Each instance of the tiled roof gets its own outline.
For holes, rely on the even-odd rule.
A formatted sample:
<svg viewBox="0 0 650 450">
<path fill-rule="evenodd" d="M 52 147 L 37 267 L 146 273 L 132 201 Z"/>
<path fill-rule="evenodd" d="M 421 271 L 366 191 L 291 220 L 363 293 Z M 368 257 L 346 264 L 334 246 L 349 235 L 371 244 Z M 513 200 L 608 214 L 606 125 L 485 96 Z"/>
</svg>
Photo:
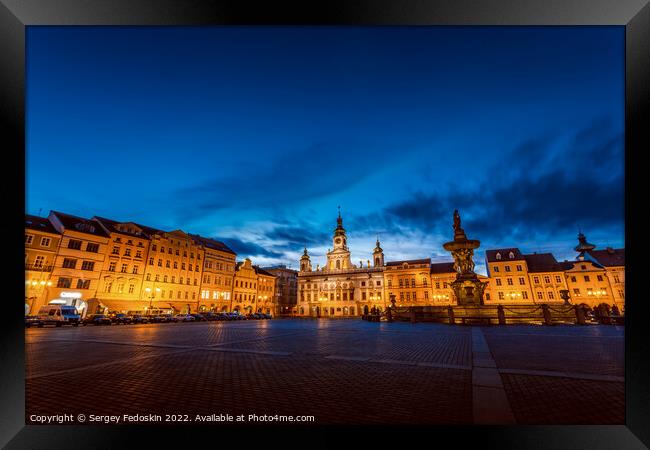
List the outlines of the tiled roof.
<svg viewBox="0 0 650 450">
<path fill-rule="evenodd" d="M 499 262 L 521 260 L 525 260 L 523 255 L 518 248 L 504 248 L 502 249 L 486 250 L 486 258 L 488 262 Z M 501 259 L 497 259 L 496 257 L 497 253 L 501 255 Z M 510 258 L 509 255 L 512 251 L 514 258 Z"/>
<path fill-rule="evenodd" d="M 431 271 L 430 273 L 434 274 L 438 274 L 455 273 L 454 264 L 453 262 L 445 262 L 441 263 L 432 263 L 431 266 Z"/>
<path fill-rule="evenodd" d="M 225 244 L 223 242 L 215 240 L 216 239 L 206 238 L 196 234 L 189 234 L 191 237 L 206 247 L 222 251 L 233 254 L 237 254 Z"/>
<path fill-rule="evenodd" d="M 603 250 L 592 250 L 588 252 L 591 256 L 597 260 L 597 262 L 604 266 L 625 266 L 625 248 L 619 249 L 608 248 Z"/>
<path fill-rule="evenodd" d="M 54 227 L 47 218 L 40 217 L 26 214 L 25 217 L 25 228 L 30 229 L 36 230 L 49 233 L 60 234 Z"/>
<path fill-rule="evenodd" d="M 430 260 L 431 259 L 428 258 L 424 259 L 410 260 L 394 261 L 386 262 L 386 266 L 398 266 L 403 264 L 406 263 L 410 265 L 423 264 L 430 264 Z"/>
<path fill-rule="evenodd" d="M 560 272 L 564 270 L 562 268 L 555 258 L 551 253 L 541 253 L 539 254 L 532 254 L 524 255 L 524 257 L 528 267 L 528 271 L 532 273 L 551 272 Z"/>
<path fill-rule="evenodd" d="M 275 277 L 275 275 L 270 273 L 263 269 L 257 266 L 253 266 L 254 269 L 257 274 L 273 277 Z"/>
<path fill-rule="evenodd" d="M 104 237 L 111 237 L 96 221 L 76 216 L 55 211 L 52 211 L 51 214 L 57 217 L 64 227 L 66 229 L 83 233 Z"/>
<path fill-rule="evenodd" d="M 101 217 L 98 216 L 94 216 L 93 219 L 101 223 L 105 228 L 111 232 L 141 238 L 149 239 L 150 235 L 146 232 L 144 228 L 132 222 L 119 222 L 114 220 Z M 132 224 L 142 230 L 142 234 L 127 232 L 123 227 L 118 226 L 122 224 Z"/>
</svg>

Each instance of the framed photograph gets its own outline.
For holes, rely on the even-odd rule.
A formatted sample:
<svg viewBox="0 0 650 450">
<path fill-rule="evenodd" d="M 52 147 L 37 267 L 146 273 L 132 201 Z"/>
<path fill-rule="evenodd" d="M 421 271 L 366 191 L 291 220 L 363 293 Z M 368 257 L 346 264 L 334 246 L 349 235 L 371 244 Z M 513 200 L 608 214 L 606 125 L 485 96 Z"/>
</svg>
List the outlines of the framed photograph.
<svg viewBox="0 0 650 450">
<path fill-rule="evenodd" d="M 18 269 L 18 235 L 11 237 L 15 285 L 25 288 L 22 308 L 12 288 L 3 342 L 1 444 L 7 448 L 123 448 L 143 438 L 151 445 L 182 445 L 195 437 L 216 443 L 326 436 L 338 427 L 372 439 L 415 435 L 492 448 L 648 448 L 648 352 L 642 322 L 649 309 L 641 293 L 641 181 L 646 167 L 639 158 L 647 145 L 650 6 L 645 1 L 540 3 L 484 1 L 453 5 L 435 1 L 399 5 L 389 2 L 328 3 L 314 9 L 229 2 L 1 1 L 3 136 L 8 137 L 7 228 L 24 234 L 24 267 Z"/>
</svg>

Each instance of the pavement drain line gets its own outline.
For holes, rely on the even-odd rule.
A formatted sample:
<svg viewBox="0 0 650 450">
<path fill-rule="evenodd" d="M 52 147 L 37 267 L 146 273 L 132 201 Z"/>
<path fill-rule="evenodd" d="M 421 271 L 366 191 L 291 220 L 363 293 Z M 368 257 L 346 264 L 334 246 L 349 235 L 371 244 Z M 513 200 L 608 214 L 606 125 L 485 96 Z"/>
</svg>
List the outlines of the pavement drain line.
<svg viewBox="0 0 650 450">
<path fill-rule="evenodd" d="M 482 331 L 479 327 L 472 327 L 472 392 L 473 420 L 475 424 L 515 424 L 516 420 L 512 411 L 498 370 Z"/>
</svg>

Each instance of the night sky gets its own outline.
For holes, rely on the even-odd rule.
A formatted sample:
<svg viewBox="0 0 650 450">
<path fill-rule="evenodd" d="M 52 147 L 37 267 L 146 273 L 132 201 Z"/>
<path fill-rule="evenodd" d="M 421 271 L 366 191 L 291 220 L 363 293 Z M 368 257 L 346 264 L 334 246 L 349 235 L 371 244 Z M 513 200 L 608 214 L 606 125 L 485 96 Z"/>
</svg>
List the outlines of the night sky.
<svg viewBox="0 0 650 450">
<path fill-rule="evenodd" d="M 467 236 L 483 241 L 477 255 L 477 271 L 484 272 L 484 249 L 517 245 L 524 252 L 552 251 L 559 260 L 573 258 L 579 228 L 598 248 L 624 246 L 624 27 L 417 27 L 344 28 L 340 27 L 233 27 L 213 28 L 29 27 L 27 34 L 27 213 L 46 215 L 51 209 L 88 217 L 98 215 L 170 230 L 179 229 L 223 240 L 242 257 L 250 256 L 256 264 L 284 263 L 296 268 L 304 246 L 308 246 L 314 265 L 324 262 L 340 205 L 354 264 L 369 258 L 378 234 L 387 260 L 433 257 L 434 261 L 451 259 L 441 244 L 452 238 L 452 212 L 458 207 Z"/>
</svg>

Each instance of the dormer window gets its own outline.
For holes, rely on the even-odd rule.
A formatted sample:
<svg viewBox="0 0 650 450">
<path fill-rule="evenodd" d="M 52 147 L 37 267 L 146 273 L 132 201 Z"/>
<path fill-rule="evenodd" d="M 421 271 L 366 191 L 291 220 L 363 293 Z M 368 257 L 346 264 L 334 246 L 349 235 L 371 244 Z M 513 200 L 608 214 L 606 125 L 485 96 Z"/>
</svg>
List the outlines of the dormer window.
<svg viewBox="0 0 650 450">
<path fill-rule="evenodd" d="M 509 253 L 509 258 L 512 259 L 514 258 L 514 253 L 512 252 Z"/>
<path fill-rule="evenodd" d="M 95 231 L 95 227 L 89 224 L 85 223 L 77 223 L 76 225 L 75 223 L 75 228 L 79 230 L 79 231 L 83 231 L 91 233 L 94 233 Z"/>
<path fill-rule="evenodd" d="M 499 253 L 497 253 L 495 257 L 497 260 L 501 260 L 501 254 Z"/>
</svg>

